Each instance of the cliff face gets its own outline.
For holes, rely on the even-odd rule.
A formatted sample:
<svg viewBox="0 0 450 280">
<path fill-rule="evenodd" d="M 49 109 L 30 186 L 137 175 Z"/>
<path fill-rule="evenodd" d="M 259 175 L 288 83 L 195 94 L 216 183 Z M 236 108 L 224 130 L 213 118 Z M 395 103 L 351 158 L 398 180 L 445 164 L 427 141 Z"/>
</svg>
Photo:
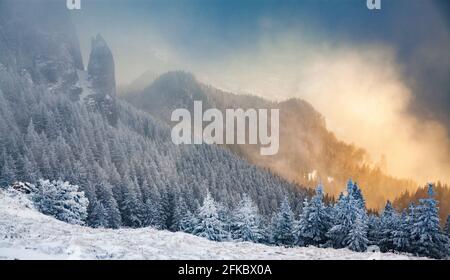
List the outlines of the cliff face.
<svg viewBox="0 0 450 280">
<path fill-rule="evenodd" d="M 92 39 L 91 46 L 91 51 L 89 59 L 88 70 L 89 80 L 91 81 L 92 87 L 99 95 L 108 96 L 115 97 L 115 74 L 114 61 L 112 53 L 104 39 L 99 34 L 96 37 Z"/>
<path fill-rule="evenodd" d="M 112 53 L 103 38 L 99 35 L 92 40 L 92 46 L 87 73 L 84 68 L 78 38 L 74 27 L 64 1 L 45 0 L 39 1 L 26 1 L 0 0 L 0 70 L 2 67 L 22 76 L 30 77 L 33 84 L 41 85 L 56 94 L 67 94 L 71 100 L 84 102 L 93 110 L 97 110 L 107 117 L 111 124 L 115 124 L 116 120 L 114 60 Z"/>
<path fill-rule="evenodd" d="M 47 85 L 53 92 L 65 92 L 72 95 L 75 100 L 81 89 L 77 87 L 78 78 L 77 71 L 83 69 L 82 57 L 77 36 L 68 11 L 65 7 L 63 1 L 24 1 L 0 0 L 0 63 L 14 71 L 24 74 L 29 74 L 34 83 Z"/>
<path fill-rule="evenodd" d="M 88 67 L 88 82 L 91 90 L 95 94 L 90 94 L 85 100 L 90 108 L 97 110 L 107 117 L 111 124 L 116 124 L 117 120 L 117 115 L 115 101 L 116 92 L 114 59 L 111 51 L 106 42 L 101 35 L 98 35 L 92 39 Z"/>
</svg>

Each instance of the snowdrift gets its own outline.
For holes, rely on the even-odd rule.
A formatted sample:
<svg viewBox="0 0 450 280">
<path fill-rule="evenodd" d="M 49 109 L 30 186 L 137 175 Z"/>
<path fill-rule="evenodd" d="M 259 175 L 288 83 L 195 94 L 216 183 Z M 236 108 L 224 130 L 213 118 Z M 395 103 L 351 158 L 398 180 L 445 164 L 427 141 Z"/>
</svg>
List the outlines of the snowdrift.
<svg viewBox="0 0 450 280">
<path fill-rule="evenodd" d="M 381 259 L 418 259 L 407 255 L 375 253 L 358 253 L 345 249 L 324 249 L 312 247 L 304 248 L 292 248 L 274 247 L 257 244 L 232 242 L 214 242 L 184 233 L 175 233 L 148 228 L 136 229 L 96 229 L 65 223 L 40 213 L 35 209 L 25 194 L 12 190 L 0 190 L 0 259 L 138 259 L 248 259 L 287 259 L 292 260 L 299 259 L 350 259 L 354 260 Z"/>
</svg>

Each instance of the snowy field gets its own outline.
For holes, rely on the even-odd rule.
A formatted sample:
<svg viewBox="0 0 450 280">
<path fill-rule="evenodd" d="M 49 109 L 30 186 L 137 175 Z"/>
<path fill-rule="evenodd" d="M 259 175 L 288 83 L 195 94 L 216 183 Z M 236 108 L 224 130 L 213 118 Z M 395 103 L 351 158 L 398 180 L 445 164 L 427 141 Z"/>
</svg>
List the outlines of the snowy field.
<svg viewBox="0 0 450 280">
<path fill-rule="evenodd" d="M 7 192 L 0 190 L 0 259 L 268 259 L 290 259 L 358 259 L 362 260 L 373 259 L 418 259 L 406 255 L 373 253 L 358 253 L 345 249 L 322 249 L 313 247 L 303 248 L 290 248 L 274 247 L 249 243 L 224 242 L 220 243 L 214 242 L 187 234 L 156 230 L 151 228 L 114 230 L 110 229 L 95 229 L 67 224 L 37 212 L 25 195 L 14 191 Z"/>
</svg>

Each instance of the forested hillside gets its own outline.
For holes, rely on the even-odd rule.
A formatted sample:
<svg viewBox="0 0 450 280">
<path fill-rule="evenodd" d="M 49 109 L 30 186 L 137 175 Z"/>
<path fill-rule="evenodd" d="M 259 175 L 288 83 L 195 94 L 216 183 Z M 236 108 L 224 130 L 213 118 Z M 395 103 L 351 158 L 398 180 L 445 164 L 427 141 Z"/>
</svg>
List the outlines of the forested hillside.
<svg viewBox="0 0 450 280">
<path fill-rule="evenodd" d="M 273 102 L 251 95 L 239 95 L 223 91 L 201 83 L 190 73 L 176 71 L 167 73 L 162 75 L 142 90 L 131 90 L 120 95 L 135 106 L 148 112 L 166 123 L 170 123 L 170 116 L 172 111 L 177 108 L 186 108 L 192 111 L 194 99 L 203 101 L 203 108 L 217 108 L 223 111 L 230 108 L 280 108 L 280 149 L 277 155 L 271 156 L 260 156 L 258 145 L 227 145 L 228 148 L 243 158 L 257 165 L 268 168 L 287 179 L 292 180 L 304 185 L 313 186 L 320 182 L 324 184 L 326 192 L 337 197 L 349 177 L 359 181 L 369 207 L 379 209 L 383 207 L 387 199 L 394 199 L 406 190 L 412 190 L 417 187 L 415 182 L 405 179 L 400 179 L 390 176 L 383 171 L 381 166 L 374 164 L 365 150 L 339 140 L 327 128 L 325 118 L 307 102 L 300 99 L 292 99 L 281 102 Z M 137 88 L 131 85 L 131 89 Z"/>
<path fill-rule="evenodd" d="M 53 180 L 63 180 L 81 186 L 89 201 L 87 222 L 91 226 L 116 228 L 122 226 L 138 227 L 152 225 L 161 228 L 170 228 L 176 221 L 173 216 L 177 203 L 185 203 L 193 212 L 209 191 L 222 205 L 233 206 L 245 193 L 254 200 L 263 215 L 268 215 L 277 208 L 279 202 L 287 195 L 295 208 L 299 207 L 306 194 L 305 190 L 263 169 L 253 166 L 224 149 L 214 146 L 176 146 L 171 142 L 169 127 L 124 102 L 115 100 L 114 58 L 104 39 L 100 36 L 94 37 L 87 72 L 83 67 L 77 37 L 66 10 L 56 10 L 56 1 L 43 4 L 10 1 L 0 1 L 0 131 L 0 185 L 6 186 L 16 181 L 35 183 L 40 179 Z"/>
</svg>

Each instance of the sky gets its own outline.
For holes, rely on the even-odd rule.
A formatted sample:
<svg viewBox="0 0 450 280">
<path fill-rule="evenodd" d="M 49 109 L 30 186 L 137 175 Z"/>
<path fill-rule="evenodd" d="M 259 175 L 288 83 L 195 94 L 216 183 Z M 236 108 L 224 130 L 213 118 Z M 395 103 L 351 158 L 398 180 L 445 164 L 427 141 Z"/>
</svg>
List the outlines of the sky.
<svg viewBox="0 0 450 280">
<path fill-rule="evenodd" d="M 129 83 L 148 70 L 159 73 L 177 69 L 191 71 L 202 81 L 223 89 L 239 93 L 251 93 L 273 100 L 297 97 L 307 100 L 326 117 L 328 127 L 342 139 L 366 148 L 373 156 L 375 161 L 384 155 L 388 161 L 388 168 L 394 175 L 414 177 L 420 180 L 450 179 L 450 0 L 382 0 L 382 10 L 367 10 L 366 0 L 241 0 L 161 0 L 155 1 L 133 0 L 82 0 L 82 10 L 70 12 L 79 34 L 85 63 L 89 53 L 90 38 L 98 33 L 102 34 L 112 49 L 116 63 L 116 79 L 121 86 Z"/>
</svg>

